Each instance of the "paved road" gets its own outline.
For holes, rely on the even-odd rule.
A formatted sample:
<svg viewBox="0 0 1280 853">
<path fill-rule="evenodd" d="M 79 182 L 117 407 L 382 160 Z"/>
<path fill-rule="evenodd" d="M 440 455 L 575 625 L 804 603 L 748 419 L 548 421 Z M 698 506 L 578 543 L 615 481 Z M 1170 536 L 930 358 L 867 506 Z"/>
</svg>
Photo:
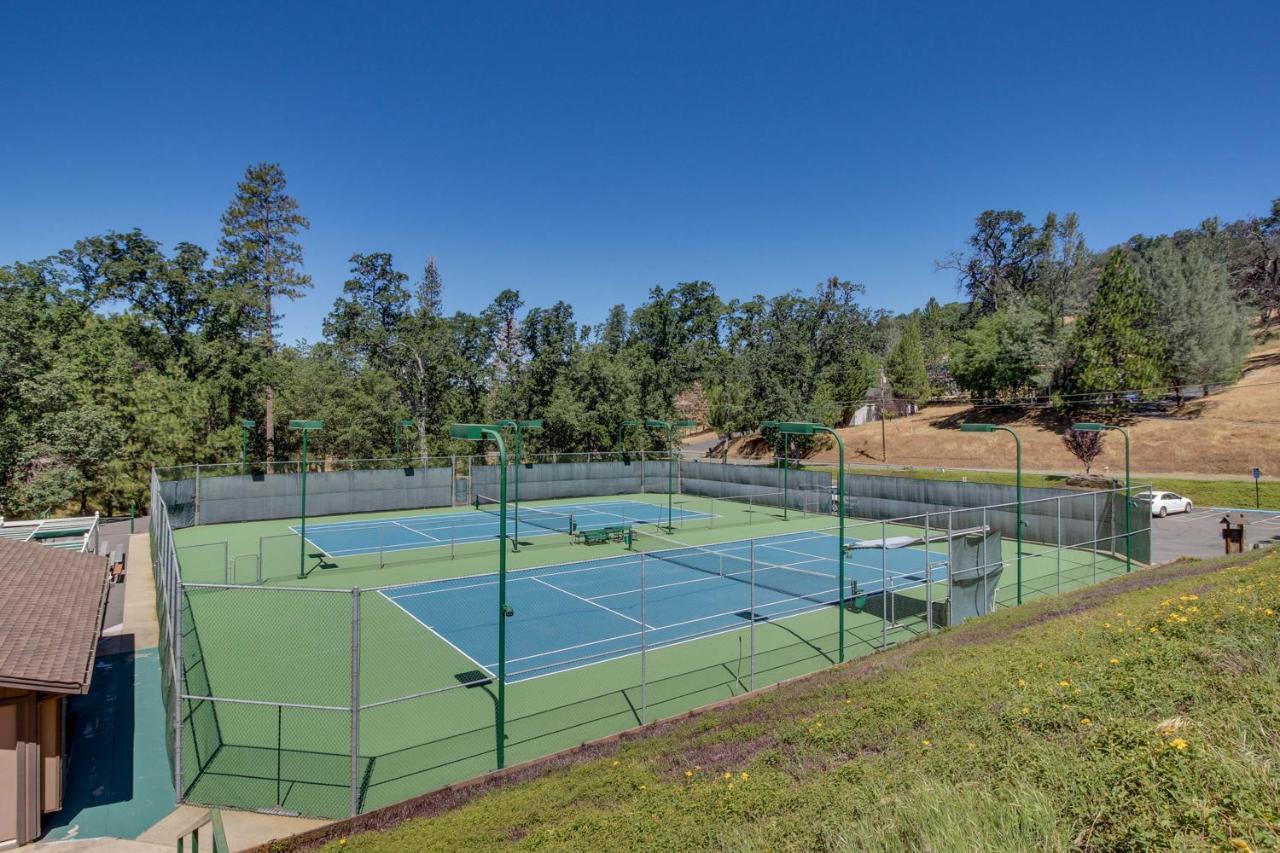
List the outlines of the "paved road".
<svg viewBox="0 0 1280 853">
<path fill-rule="evenodd" d="M 1220 523 L 1225 511 L 1212 509 L 1194 509 L 1191 513 L 1152 519 L 1152 540 L 1153 562 L 1158 564 L 1182 557 L 1209 557 L 1224 554 Z M 1280 512 L 1245 512 L 1245 548 L 1251 548 L 1256 543 L 1265 542 L 1280 545 Z"/>
</svg>

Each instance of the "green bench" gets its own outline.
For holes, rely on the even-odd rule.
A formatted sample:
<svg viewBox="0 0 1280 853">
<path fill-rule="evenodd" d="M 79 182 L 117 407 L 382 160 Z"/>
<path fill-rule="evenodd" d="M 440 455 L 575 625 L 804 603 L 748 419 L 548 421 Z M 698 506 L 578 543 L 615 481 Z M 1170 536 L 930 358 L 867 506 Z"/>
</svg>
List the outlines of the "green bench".
<svg viewBox="0 0 1280 853">
<path fill-rule="evenodd" d="M 577 531 L 580 542 L 587 545 L 605 544 L 611 542 L 620 542 L 625 540 L 630 529 L 630 525 L 612 525 L 603 527 Z"/>
</svg>

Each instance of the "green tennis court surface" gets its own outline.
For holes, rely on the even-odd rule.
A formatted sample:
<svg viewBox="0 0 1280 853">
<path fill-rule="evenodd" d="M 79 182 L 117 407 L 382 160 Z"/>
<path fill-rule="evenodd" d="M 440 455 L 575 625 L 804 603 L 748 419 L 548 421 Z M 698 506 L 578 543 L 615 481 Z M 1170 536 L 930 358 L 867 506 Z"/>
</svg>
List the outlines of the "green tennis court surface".
<svg viewBox="0 0 1280 853">
<path fill-rule="evenodd" d="M 457 631 L 434 632 L 376 587 L 488 575 L 496 569 L 496 541 L 477 542 L 443 555 L 436 549 L 407 551 L 379 564 L 375 555 L 309 559 L 302 577 L 298 577 L 298 541 L 287 520 L 189 528 L 174 533 L 187 582 L 183 611 L 183 657 L 187 668 L 181 769 L 188 801 L 339 817 L 351 812 L 353 716 L 357 740 L 358 809 L 374 808 L 492 770 L 495 765 L 495 687 L 485 673 L 491 656 L 459 648 Z M 774 618 L 723 623 L 643 655 L 631 653 L 580 666 L 558 666 L 507 687 L 506 763 L 516 763 L 830 665 L 838 659 L 837 609 L 829 604 Z M 782 542 L 833 526 L 833 517 L 766 507 L 676 496 L 680 542 L 723 550 L 751 540 Z M 1023 545 L 1023 599 L 1070 590 L 1124 571 L 1123 561 L 1088 550 Z M 846 612 L 846 652 L 854 657 L 926 631 L 925 587 L 903 592 L 892 622 L 881 618 L 874 602 L 861 612 Z M 576 545 L 563 533 L 534 537 L 508 560 L 513 573 L 522 568 L 636 558 L 622 544 Z M 202 579 L 218 584 L 241 563 L 255 562 L 265 539 L 264 581 L 234 588 L 195 585 Z M 849 522 L 850 536 L 921 536 L 916 526 Z M 492 620 L 493 603 L 455 601 L 457 617 Z M 1012 572 L 1007 569 L 996 597 L 1003 606 L 1016 600 Z M 509 643 L 529 642 L 529 626 L 509 623 Z M 574 643 L 555 638 L 534 648 L 563 655 Z M 667 510 L 662 494 L 612 498 L 640 502 Z M 323 519 L 332 522 L 404 517 L 402 512 Z M 666 621 L 691 613 L 689 603 L 674 599 Z M 269 543 L 280 535 L 291 537 L 277 559 Z M 716 592 L 716 606 L 736 603 L 738 593 Z M 1014 542 L 1005 541 L 1002 554 L 1010 567 L 1016 558 Z M 945 597 L 945 584 L 933 583 L 935 601 Z M 425 517 L 456 514 L 458 510 L 419 513 Z M 601 593 L 625 591 L 620 580 Z"/>
</svg>

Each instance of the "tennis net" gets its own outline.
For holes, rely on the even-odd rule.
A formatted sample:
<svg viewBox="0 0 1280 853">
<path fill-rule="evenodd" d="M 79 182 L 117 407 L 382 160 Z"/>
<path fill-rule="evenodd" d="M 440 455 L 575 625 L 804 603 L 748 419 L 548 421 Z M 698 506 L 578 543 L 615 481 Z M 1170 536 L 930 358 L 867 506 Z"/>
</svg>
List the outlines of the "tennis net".
<svg viewBox="0 0 1280 853">
<path fill-rule="evenodd" d="M 518 519 L 522 523 L 559 532 L 573 533 L 575 529 L 573 514 L 541 509 L 533 509 L 521 506 L 517 512 L 514 504 L 508 501 L 507 520 Z M 501 514 L 501 501 L 489 497 L 478 495 L 475 499 L 475 509 L 495 515 Z"/>
<path fill-rule="evenodd" d="M 632 531 L 629 548 L 645 555 L 646 559 L 653 559 L 747 585 L 751 585 L 819 605 L 834 604 L 839 598 L 838 580 L 835 573 L 764 561 L 756 555 L 757 545 L 752 541 L 726 543 L 712 547 L 689 545 L 677 542 L 668 537 Z"/>
</svg>

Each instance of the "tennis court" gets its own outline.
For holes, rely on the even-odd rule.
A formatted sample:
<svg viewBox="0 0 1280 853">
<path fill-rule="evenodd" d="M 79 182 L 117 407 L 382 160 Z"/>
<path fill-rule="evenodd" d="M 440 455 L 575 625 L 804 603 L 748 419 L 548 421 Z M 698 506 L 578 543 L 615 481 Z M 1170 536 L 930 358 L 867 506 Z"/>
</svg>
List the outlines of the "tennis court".
<svg viewBox="0 0 1280 853">
<path fill-rule="evenodd" d="M 839 537 L 828 533 L 805 532 L 696 547 L 688 546 L 509 572 L 506 599 L 514 612 L 508 619 L 507 678 L 513 682 L 596 663 L 700 637 L 741 628 L 752 620 L 767 621 L 813 611 L 838 601 Z M 497 667 L 497 575 L 474 575 L 383 589 L 382 593 L 426 628 L 472 660 L 491 677 Z M 846 553 L 845 574 L 861 596 L 900 591 L 946 580 L 947 555 L 945 547 L 864 547 Z"/>
<path fill-rule="evenodd" d="M 500 512 L 490 504 L 481 504 L 490 508 L 457 513 L 436 514 L 312 524 L 307 525 L 306 536 L 309 543 L 326 556 L 339 557 L 448 546 L 496 539 L 499 534 Z M 668 521 L 667 507 L 635 500 L 556 504 L 553 509 L 519 508 L 520 537 L 546 535 L 635 523 L 656 524 Z M 708 513 L 676 508 L 672 510 L 671 519 L 676 522 L 711 518 Z M 507 510 L 508 532 L 513 535 L 518 510 L 509 501 Z M 301 528 L 289 528 L 296 534 Z"/>
</svg>

